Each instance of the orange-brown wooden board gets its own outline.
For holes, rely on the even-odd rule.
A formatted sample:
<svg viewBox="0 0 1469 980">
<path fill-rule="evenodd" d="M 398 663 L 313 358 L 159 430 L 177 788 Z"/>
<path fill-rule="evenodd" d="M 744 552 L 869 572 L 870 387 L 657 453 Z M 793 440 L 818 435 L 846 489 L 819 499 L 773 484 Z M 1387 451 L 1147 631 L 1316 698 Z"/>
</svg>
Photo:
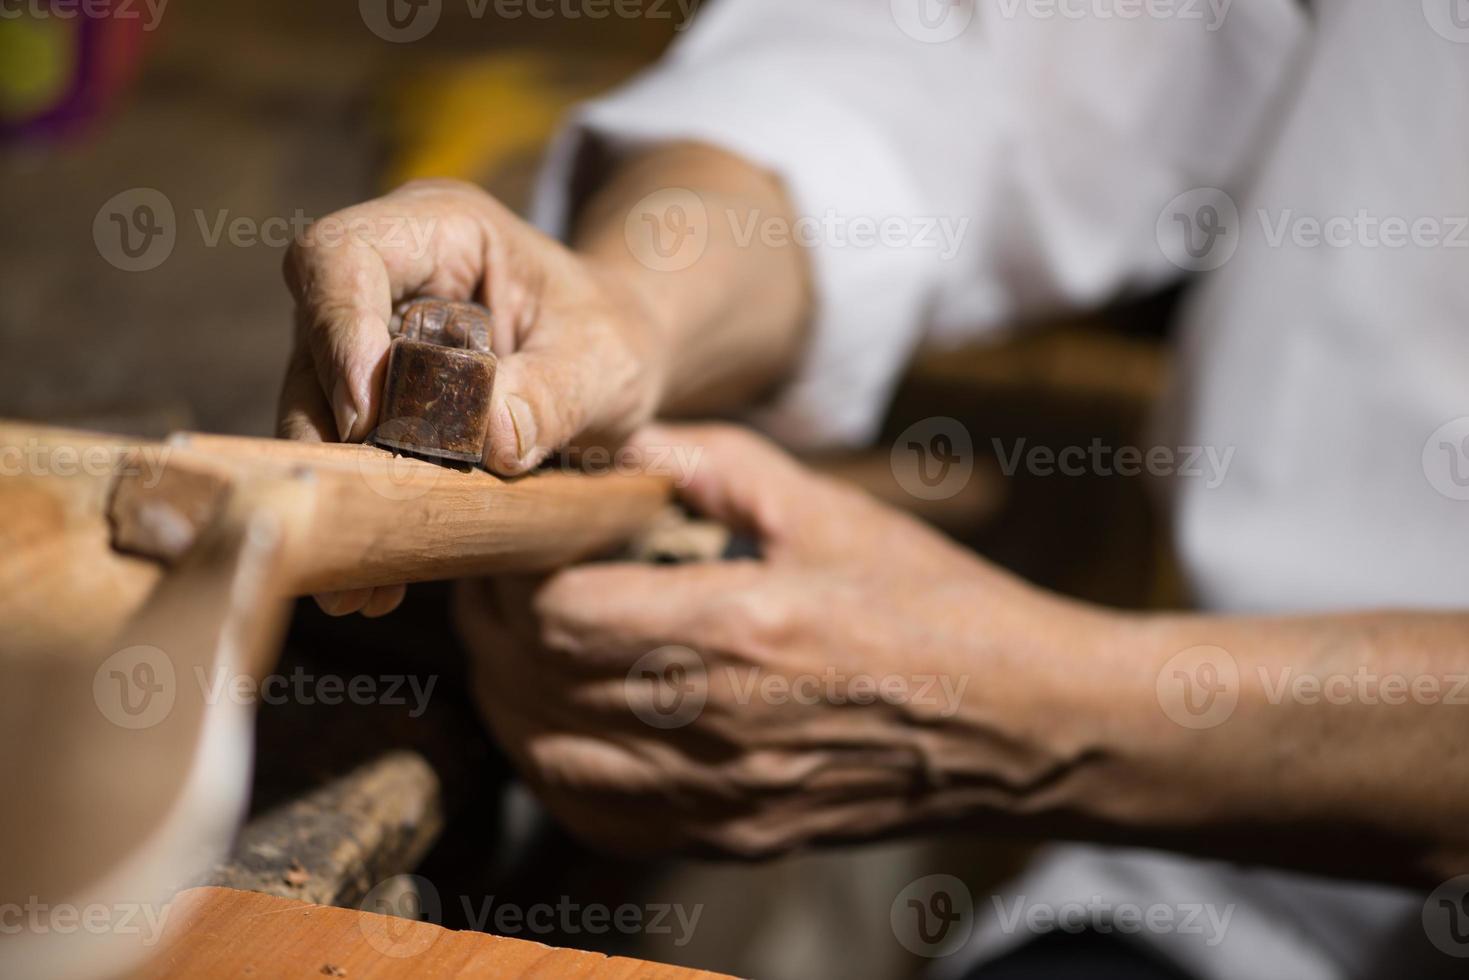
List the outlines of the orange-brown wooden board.
<svg viewBox="0 0 1469 980">
<path fill-rule="evenodd" d="M 475 932 L 449 930 L 433 924 L 361 911 L 317 905 L 248 891 L 211 887 L 180 892 L 170 910 L 159 956 L 133 976 L 138 980 L 250 977 L 255 979 L 343 977 L 347 980 L 407 980 L 413 978 L 483 977 L 501 980 L 568 977 L 589 980 L 718 980 L 720 974 L 566 949 Z"/>
</svg>

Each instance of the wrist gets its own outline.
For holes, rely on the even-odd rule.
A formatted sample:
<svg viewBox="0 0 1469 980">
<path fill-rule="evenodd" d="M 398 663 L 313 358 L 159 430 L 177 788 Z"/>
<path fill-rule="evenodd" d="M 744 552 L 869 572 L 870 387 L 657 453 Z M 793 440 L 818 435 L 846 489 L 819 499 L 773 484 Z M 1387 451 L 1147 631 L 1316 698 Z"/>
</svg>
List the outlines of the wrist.
<svg viewBox="0 0 1469 980">
<path fill-rule="evenodd" d="M 577 249 L 576 255 L 612 302 L 627 320 L 650 339 L 666 346 L 677 342 L 676 332 L 682 310 L 679 292 L 664 276 L 653 272 L 634 259 L 625 248 Z"/>
<path fill-rule="evenodd" d="M 1136 621 L 1131 617 L 1052 595 L 1007 577 L 997 583 L 986 574 L 967 600 L 976 611 L 941 669 L 966 690 L 951 718 L 928 740 L 932 797 L 926 808 L 948 820 L 1009 823 L 1024 818 L 1024 828 L 1055 827 L 1059 832 L 1079 821 L 1108 821 L 1115 806 L 1131 804 L 1116 797 L 1115 780 L 1128 755 L 1130 721 L 1147 708 L 1138 695 L 1139 685 L 1123 662 Z"/>
<path fill-rule="evenodd" d="M 665 342 L 669 366 L 664 408 L 675 414 L 720 415 L 764 398 L 789 375 L 803 345 L 813 303 L 806 251 L 794 241 L 771 243 L 759 235 L 745 237 L 738 231 L 772 221 L 789 229 L 796 218 L 778 180 L 739 158 L 713 148 L 680 144 L 657 148 L 621 163 L 609 173 L 604 184 L 579 210 L 570 241 L 576 254 L 632 288 Z"/>
<path fill-rule="evenodd" d="M 655 414 L 667 399 L 679 342 L 676 331 L 678 313 L 674 305 L 654 281 L 643 270 L 615 255 L 610 257 L 587 253 L 579 256 L 584 268 L 609 307 L 626 346 L 636 359 L 646 383 L 652 392 L 651 414 Z"/>
</svg>

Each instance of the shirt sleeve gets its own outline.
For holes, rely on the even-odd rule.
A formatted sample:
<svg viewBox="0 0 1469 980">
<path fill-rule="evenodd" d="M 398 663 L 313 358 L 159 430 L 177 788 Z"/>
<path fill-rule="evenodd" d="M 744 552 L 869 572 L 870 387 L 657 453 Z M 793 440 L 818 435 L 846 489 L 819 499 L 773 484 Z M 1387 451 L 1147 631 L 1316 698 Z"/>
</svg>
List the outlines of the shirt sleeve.
<svg viewBox="0 0 1469 980">
<path fill-rule="evenodd" d="M 789 444 L 809 448 L 860 443 L 873 437 L 900 372 L 920 342 L 957 343 L 1050 310 L 1098 303 L 1130 288 L 1156 285 L 1179 271 L 1165 259 L 1154 230 L 1167 202 L 1191 188 L 1230 186 L 1265 133 L 1305 21 L 1293 0 L 991 0 L 711 0 L 659 64 L 609 95 L 579 107 L 553 145 L 535 197 L 534 219 L 553 234 L 566 232 L 569 181 L 590 137 L 618 149 L 676 140 L 709 143 L 739 155 L 780 177 L 799 217 L 791 233 L 811 250 L 816 306 L 810 341 L 792 381 L 750 420 Z"/>
</svg>

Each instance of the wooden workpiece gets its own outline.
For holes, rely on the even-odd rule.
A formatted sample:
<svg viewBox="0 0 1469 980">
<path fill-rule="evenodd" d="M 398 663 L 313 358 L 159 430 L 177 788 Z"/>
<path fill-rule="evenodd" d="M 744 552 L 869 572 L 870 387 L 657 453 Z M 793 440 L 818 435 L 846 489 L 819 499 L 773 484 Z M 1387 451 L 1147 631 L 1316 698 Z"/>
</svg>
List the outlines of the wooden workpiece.
<svg viewBox="0 0 1469 980">
<path fill-rule="evenodd" d="M 299 594 L 511 571 L 544 570 L 595 555 L 632 538 L 655 519 L 671 498 L 672 478 L 643 473 L 588 474 L 548 470 L 508 481 L 478 469 L 461 470 L 401 456 L 373 446 L 305 443 L 193 434 L 173 437 L 161 476 L 136 466 L 119 478 L 109 508 L 114 543 L 123 551 L 167 561 L 176 560 L 231 496 L 254 495 L 283 521 L 285 542 L 278 582 L 286 594 Z"/>
<path fill-rule="evenodd" d="M 431 923 L 309 903 L 233 889 L 199 887 L 176 897 L 167 920 L 162 953 L 134 976 L 134 980 L 189 980 L 196 977 L 340 977 L 349 980 L 400 980 L 455 977 L 512 980 L 535 977 L 576 977 L 582 980 L 718 980 L 719 974 L 547 946 L 474 932 L 452 931 Z"/>
</svg>

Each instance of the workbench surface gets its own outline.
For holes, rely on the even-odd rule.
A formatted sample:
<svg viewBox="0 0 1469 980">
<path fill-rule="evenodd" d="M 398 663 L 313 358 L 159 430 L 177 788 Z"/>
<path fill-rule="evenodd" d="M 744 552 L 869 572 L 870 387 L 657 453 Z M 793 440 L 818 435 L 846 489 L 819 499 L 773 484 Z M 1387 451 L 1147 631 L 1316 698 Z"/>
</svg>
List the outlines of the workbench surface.
<svg viewBox="0 0 1469 980">
<path fill-rule="evenodd" d="M 429 923 L 226 888 L 202 887 L 179 893 L 168 917 L 162 952 L 134 980 L 177 980 L 200 977 L 340 977 L 349 980 L 394 980 L 398 978 L 491 977 L 501 980 L 533 977 L 601 980 L 718 980 L 719 974 L 565 949 L 469 931 L 453 931 Z"/>
</svg>

